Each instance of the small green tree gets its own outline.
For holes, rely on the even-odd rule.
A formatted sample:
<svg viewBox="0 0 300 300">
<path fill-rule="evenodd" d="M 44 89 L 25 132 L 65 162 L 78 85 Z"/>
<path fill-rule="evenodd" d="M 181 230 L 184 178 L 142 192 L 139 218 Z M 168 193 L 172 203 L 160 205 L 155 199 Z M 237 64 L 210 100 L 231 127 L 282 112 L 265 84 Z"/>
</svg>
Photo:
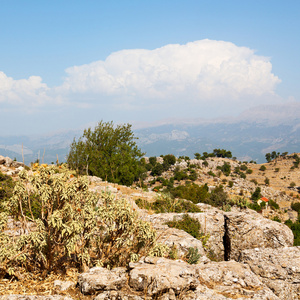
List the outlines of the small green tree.
<svg viewBox="0 0 300 300">
<path fill-rule="evenodd" d="M 143 154 L 136 144 L 134 135 L 130 124 L 118 125 L 114 126 L 113 122 L 106 122 L 100 121 L 93 131 L 91 128 L 84 130 L 83 136 L 76 141 L 75 138 L 71 145 L 69 153 L 67 157 L 67 162 L 70 168 L 76 170 L 81 174 L 86 174 L 100 177 L 111 182 L 118 183 L 126 185 L 130 185 L 141 176 L 145 170 L 141 165 L 139 161 Z"/>
<path fill-rule="evenodd" d="M 261 198 L 261 188 L 259 187 L 258 186 L 252 194 L 251 197 L 252 200 L 257 200 Z"/>
</svg>

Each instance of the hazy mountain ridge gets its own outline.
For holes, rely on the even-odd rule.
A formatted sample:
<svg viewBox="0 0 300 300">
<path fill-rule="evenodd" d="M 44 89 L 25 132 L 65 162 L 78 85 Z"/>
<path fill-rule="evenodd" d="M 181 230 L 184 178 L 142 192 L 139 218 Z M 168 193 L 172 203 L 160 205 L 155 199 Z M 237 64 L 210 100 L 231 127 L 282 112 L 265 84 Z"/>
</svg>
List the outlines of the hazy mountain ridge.
<svg viewBox="0 0 300 300">
<path fill-rule="evenodd" d="M 258 162 L 265 162 L 265 153 L 273 151 L 282 152 L 288 151 L 290 153 L 299 152 L 300 146 L 300 123 L 298 118 L 287 122 L 279 122 L 275 125 L 264 121 L 256 122 L 231 120 L 231 121 L 192 123 L 173 123 L 133 130 L 135 134 L 139 139 L 137 141 L 138 145 L 147 156 L 157 156 L 171 153 L 177 156 L 183 155 L 193 157 L 195 152 L 203 153 L 204 151 L 209 152 L 216 148 L 221 148 L 229 150 L 240 160 L 255 160 Z M 0 154 L 6 156 L 22 161 L 22 143 L 25 162 L 27 164 L 38 159 L 43 160 L 48 163 L 56 161 L 58 156 L 59 161 L 65 161 L 70 145 L 75 137 L 77 138 L 82 135 L 83 130 L 71 130 L 39 136 L 0 136 Z"/>
</svg>

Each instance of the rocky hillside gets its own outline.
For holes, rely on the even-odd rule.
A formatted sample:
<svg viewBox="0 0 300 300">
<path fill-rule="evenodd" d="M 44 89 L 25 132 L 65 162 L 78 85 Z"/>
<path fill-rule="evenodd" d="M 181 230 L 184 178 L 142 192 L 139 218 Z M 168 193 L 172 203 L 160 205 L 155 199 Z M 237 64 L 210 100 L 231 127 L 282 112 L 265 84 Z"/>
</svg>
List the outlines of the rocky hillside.
<svg viewBox="0 0 300 300">
<path fill-rule="evenodd" d="M 265 165 L 266 169 L 262 171 L 260 165 L 245 163 L 224 159 L 210 158 L 205 165 L 203 160 L 179 161 L 159 176 L 149 176 L 145 179 L 143 188 L 131 188 L 109 183 L 97 177 L 89 177 L 89 190 L 98 193 L 107 191 L 114 195 L 115 201 L 126 198 L 131 204 L 132 210 L 138 213 L 141 219 L 151 223 L 157 234 L 158 240 L 170 249 L 165 257 L 141 257 L 138 261 L 132 262 L 126 267 L 115 268 L 111 270 L 101 267 L 94 267 L 82 273 L 72 273 L 70 269 L 64 276 L 53 276 L 44 282 L 33 281 L 29 278 L 17 281 L 5 278 L 0 279 L 0 299 L 112 299 L 159 300 L 177 299 L 300 299 L 300 247 L 293 247 L 293 233 L 285 224 L 270 220 L 254 210 L 233 205 L 227 211 L 202 203 L 197 203 L 198 212 L 171 212 L 173 207 L 182 206 L 190 201 L 181 202 L 177 199 L 161 196 L 159 190 L 164 190 L 164 185 L 155 180 L 160 177 L 170 180 L 175 172 L 183 171 L 190 175 L 194 169 L 198 177 L 193 182 L 203 185 L 206 183 L 210 189 L 222 183 L 225 187 L 226 192 L 232 196 L 245 197 L 252 194 L 258 185 L 262 188 L 262 195 L 274 199 L 281 207 L 274 212 L 283 217 L 290 214 L 294 217 L 289 205 L 297 199 L 299 180 L 299 172 L 297 168 L 290 170 L 294 166 L 292 158 L 275 161 Z M 1 158 L 0 171 L 14 178 L 24 166 L 7 158 Z M 154 207 L 140 208 L 136 203 L 156 203 L 159 198 L 161 207 L 167 201 L 170 212 L 156 213 Z M 231 172 L 227 177 L 219 167 L 225 162 L 231 165 Z M 18 230 L 18 223 L 11 222 L 7 230 L 12 233 Z M 236 167 L 246 174 L 246 178 L 241 178 L 240 173 L 233 173 Z M 185 180 L 175 180 L 174 187 L 185 184 Z M 190 220 L 187 227 L 177 226 L 181 221 Z M 192 229 L 198 224 L 196 238 Z M 266 176 L 271 180 L 268 184 L 264 183 Z M 242 165 L 248 166 L 246 170 L 241 170 Z M 295 186 L 290 187 L 291 180 L 295 182 Z M 198 166 L 189 169 L 192 164 Z M 256 180 L 257 184 L 251 181 Z M 161 159 L 156 159 L 162 163 Z"/>
</svg>

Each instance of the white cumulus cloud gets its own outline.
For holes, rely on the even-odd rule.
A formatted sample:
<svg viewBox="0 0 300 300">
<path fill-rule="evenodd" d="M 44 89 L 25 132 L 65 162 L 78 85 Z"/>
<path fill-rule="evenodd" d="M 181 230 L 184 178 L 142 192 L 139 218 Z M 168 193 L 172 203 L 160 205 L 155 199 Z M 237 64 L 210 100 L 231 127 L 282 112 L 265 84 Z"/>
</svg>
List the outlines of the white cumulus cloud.
<svg viewBox="0 0 300 300">
<path fill-rule="evenodd" d="M 132 114 L 134 119 L 137 111 L 154 111 L 156 116 L 164 118 L 178 116 L 185 117 L 190 116 L 194 117 L 220 115 L 233 112 L 237 113 L 248 108 L 260 104 L 268 105 L 284 102 L 275 92 L 276 86 L 280 83 L 280 79 L 272 73 L 272 65 L 269 58 L 256 55 L 254 50 L 244 47 L 240 47 L 230 42 L 210 40 L 206 39 L 185 44 L 171 44 L 152 50 L 142 49 L 122 50 L 111 54 L 106 59 L 83 65 L 70 67 L 66 71 L 66 77 L 60 86 L 49 88 L 39 76 L 32 76 L 27 79 L 15 80 L 0 71 L 0 104 L 4 104 L 23 106 L 29 109 L 33 107 L 48 107 L 48 105 L 65 104 L 69 107 L 75 107 L 96 112 L 95 106 L 101 107 L 102 111 L 107 111 Z"/>
<path fill-rule="evenodd" d="M 210 101 L 218 102 L 225 99 L 229 102 L 243 101 L 245 97 L 257 98 L 275 95 L 274 90 L 280 79 L 272 73 L 272 66 L 268 58 L 256 55 L 253 50 L 245 47 L 239 47 L 229 42 L 209 40 L 200 40 L 183 45 L 172 44 L 153 50 L 137 49 L 120 51 L 113 53 L 104 61 L 97 61 L 86 65 L 70 67 L 66 70 L 67 76 L 63 84 L 57 91 L 73 94 L 92 94 L 115 97 L 122 101 L 131 101 L 132 105 L 140 103 L 144 100 L 163 101 L 178 99 L 184 97 L 186 101 L 200 103 Z"/>
<path fill-rule="evenodd" d="M 45 103 L 45 101 L 50 100 L 46 93 L 50 90 L 45 83 L 42 83 L 42 78 L 38 76 L 31 76 L 27 79 L 14 80 L 12 77 L 8 77 L 5 73 L 0 71 L 0 103 L 8 103 L 14 105 L 20 105 L 25 104 L 31 106 L 41 105 Z"/>
</svg>

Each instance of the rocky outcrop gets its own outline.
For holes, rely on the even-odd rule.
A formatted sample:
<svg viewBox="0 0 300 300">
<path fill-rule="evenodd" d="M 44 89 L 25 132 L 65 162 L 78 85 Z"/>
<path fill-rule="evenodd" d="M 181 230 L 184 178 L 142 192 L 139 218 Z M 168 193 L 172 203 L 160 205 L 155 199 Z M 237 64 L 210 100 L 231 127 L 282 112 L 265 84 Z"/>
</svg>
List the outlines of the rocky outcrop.
<svg viewBox="0 0 300 300">
<path fill-rule="evenodd" d="M 205 241 L 202 245 L 190 236 L 172 229 L 168 229 L 165 223 L 173 220 L 180 220 L 184 214 L 169 213 L 148 215 L 144 218 L 153 224 L 153 227 L 157 230 L 160 237 L 160 241 L 170 246 L 175 245 L 185 253 L 186 253 L 189 247 L 197 247 L 202 255 L 205 254 L 210 259 L 219 261 L 232 259 L 237 260 L 241 251 L 247 249 L 251 249 L 259 247 L 269 247 L 274 248 L 292 246 L 294 237 L 290 228 L 285 225 L 265 218 L 255 211 L 248 209 L 244 210 L 236 209 L 231 212 L 225 212 L 206 204 L 198 204 L 203 213 L 189 213 L 189 216 L 198 220 L 201 225 L 201 231 L 205 237 Z"/>
<path fill-rule="evenodd" d="M 102 286 L 96 290 L 100 293 L 93 300 L 128 299 L 143 300 L 158 299 L 163 300 L 188 299 L 192 300 L 203 299 L 267 299 L 265 300 L 285 299 L 275 295 L 268 286 L 264 284 L 256 274 L 252 271 L 248 265 L 232 261 L 228 262 L 209 262 L 205 264 L 191 265 L 179 260 L 175 261 L 164 258 L 146 257 L 135 263 L 130 263 L 128 277 L 128 286 L 124 282 L 119 290 L 114 283 L 116 272 L 106 270 L 104 276 L 100 269 L 92 270 L 94 276 L 90 276 L 90 272 L 82 274 L 79 280 L 79 287 L 91 287 Z M 111 284 L 106 280 L 111 277 Z M 95 291 L 95 287 L 88 292 Z M 106 287 L 102 287 L 105 282 Z"/>
<path fill-rule="evenodd" d="M 292 300 L 300 298 L 300 247 L 285 247 L 276 249 L 268 248 L 259 248 L 242 251 L 239 258 L 239 262 L 248 264 L 250 267 L 253 273 L 260 277 L 263 283 L 267 286 L 281 299 L 287 299 Z"/>
<path fill-rule="evenodd" d="M 131 270 L 129 274 L 129 285 L 134 290 L 143 292 L 150 296 L 161 295 L 167 292 L 171 289 L 173 290 L 175 294 L 179 295 L 182 290 L 195 290 L 198 285 L 200 284 L 196 277 L 196 273 L 193 267 L 182 261 L 172 261 L 162 258 L 146 257 L 145 259 L 135 264 L 131 263 L 130 266 Z"/>
<path fill-rule="evenodd" d="M 125 268 L 116 268 L 111 271 L 105 268 L 100 267 L 96 267 L 89 270 L 88 272 L 80 274 L 78 278 L 78 284 L 80 289 L 83 294 L 94 294 L 95 292 L 111 290 L 120 290 L 124 286 L 127 281 L 126 271 Z"/>
<path fill-rule="evenodd" d="M 212 262 L 195 266 L 196 276 L 201 285 L 214 291 L 220 295 L 226 296 L 228 298 L 236 298 L 267 299 L 278 299 L 268 287 L 263 284 L 258 276 L 247 266 L 234 261 L 229 261 L 227 262 Z"/>
<path fill-rule="evenodd" d="M 251 210 L 247 210 L 246 212 L 230 212 L 224 213 L 225 221 L 224 227 L 225 227 L 224 245 L 225 251 L 225 260 L 229 260 L 232 259 L 237 260 L 242 250 L 258 248 L 275 248 L 292 246 L 294 238 L 292 231 L 286 225 L 264 218 L 259 214 Z"/>
</svg>

